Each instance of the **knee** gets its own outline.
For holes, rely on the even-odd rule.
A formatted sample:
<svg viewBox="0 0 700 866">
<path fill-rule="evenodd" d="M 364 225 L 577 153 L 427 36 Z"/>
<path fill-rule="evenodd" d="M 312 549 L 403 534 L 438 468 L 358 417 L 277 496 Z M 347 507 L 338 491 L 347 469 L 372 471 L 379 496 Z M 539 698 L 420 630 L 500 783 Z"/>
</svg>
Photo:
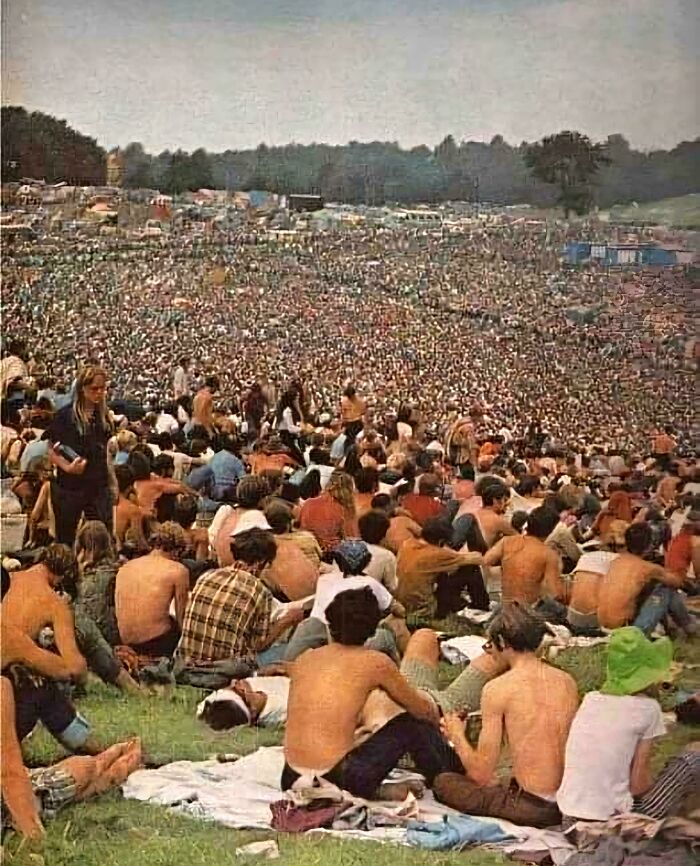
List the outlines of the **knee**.
<svg viewBox="0 0 700 866">
<path fill-rule="evenodd" d="M 465 777 L 457 773 L 451 772 L 444 772 L 437 775 L 434 779 L 432 787 L 434 796 L 437 801 L 447 805 L 454 801 L 455 788 L 464 783 Z"/>
<path fill-rule="evenodd" d="M 439 656 L 439 646 L 436 633 L 430 629 L 425 628 L 417 631 L 411 636 L 406 649 L 405 657 L 410 658 L 418 658 L 433 663 L 437 663 Z"/>
</svg>

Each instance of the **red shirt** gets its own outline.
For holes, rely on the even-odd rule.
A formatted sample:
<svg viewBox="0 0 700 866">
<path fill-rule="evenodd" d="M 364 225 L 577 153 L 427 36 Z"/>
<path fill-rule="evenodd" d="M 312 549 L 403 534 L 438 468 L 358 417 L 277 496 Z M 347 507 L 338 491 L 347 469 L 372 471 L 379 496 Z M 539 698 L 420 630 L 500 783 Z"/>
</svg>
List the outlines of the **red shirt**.
<svg viewBox="0 0 700 866">
<path fill-rule="evenodd" d="M 665 568 L 672 573 L 685 577 L 692 561 L 692 534 L 682 531 L 676 537 L 671 540 L 665 556 Z"/>
<path fill-rule="evenodd" d="M 422 526 L 423 526 L 428 519 L 446 515 L 446 509 L 440 502 L 433 497 L 428 495 L 411 493 L 404 497 L 401 503 L 402 507 L 409 512 L 415 521 Z"/>
<path fill-rule="evenodd" d="M 313 532 L 324 552 L 331 550 L 345 537 L 359 537 L 359 532 L 356 519 L 346 513 L 345 509 L 331 496 L 325 492 L 317 497 L 307 500 L 301 508 L 299 521 L 301 529 Z"/>
</svg>

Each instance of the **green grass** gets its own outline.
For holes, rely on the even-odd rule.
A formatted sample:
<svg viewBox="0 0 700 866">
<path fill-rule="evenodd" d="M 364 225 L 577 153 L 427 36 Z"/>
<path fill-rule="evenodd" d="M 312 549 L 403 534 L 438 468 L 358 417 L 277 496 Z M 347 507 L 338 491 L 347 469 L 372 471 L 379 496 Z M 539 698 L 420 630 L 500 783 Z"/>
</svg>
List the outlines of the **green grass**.
<svg viewBox="0 0 700 866">
<path fill-rule="evenodd" d="M 670 198 L 635 205 L 615 205 L 610 212 L 611 219 L 629 220 L 659 224 L 684 229 L 700 229 L 700 194 L 695 193 L 683 196 Z"/>
<path fill-rule="evenodd" d="M 503 866 L 507 861 L 498 855 L 478 850 L 461 853 L 433 853 L 363 842 L 305 836 L 301 837 L 265 832 L 235 831 L 176 815 L 164 808 L 123 800 L 118 793 L 110 793 L 95 801 L 70 808 L 47 825 L 47 838 L 39 853 L 21 845 L 17 837 L 9 836 L 3 862 L 26 866 L 203 866 L 264 862 L 258 858 L 236 858 L 235 848 L 254 840 L 276 838 L 281 848 L 280 866 L 414 866 Z M 100 683 L 91 683 L 86 696 L 79 701 L 80 710 L 91 721 L 95 733 L 107 744 L 135 734 L 141 735 L 148 757 L 159 762 L 188 759 L 201 760 L 221 752 L 249 753 L 261 746 L 281 743 L 282 730 L 238 728 L 235 732 L 214 733 L 195 719 L 195 709 L 204 692 L 189 688 L 179 688 L 169 697 L 125 698 Z M 602 684 L 605 661 L 605 647 L 561 652 L 554 662 L 576 678 L 581 694 Z M 675 659 L 685 665 L 675 685 L 690 690 L 700 687 L 700 647 L 695 643 L 678 644 Z M 33 765 L 47 764 L 63 757 L 60 747 L 43 731 L 38 731 L 25 742 L 27 761 Z M 655 770 L 697 736 L 697 728 L 674 725 L 657 749 L 654 759 Z M 445 686 L 461 669 L 441 663 L 440 680 Z M 673 698 L 668 694 L 662 696 L 665 704 Z"/>
</svg>

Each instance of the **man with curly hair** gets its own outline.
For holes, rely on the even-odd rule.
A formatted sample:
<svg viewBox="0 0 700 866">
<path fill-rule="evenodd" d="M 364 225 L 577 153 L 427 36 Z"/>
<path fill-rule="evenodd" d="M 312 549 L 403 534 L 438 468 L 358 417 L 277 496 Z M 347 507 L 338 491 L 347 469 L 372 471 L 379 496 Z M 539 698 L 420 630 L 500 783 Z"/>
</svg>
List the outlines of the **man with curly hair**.
<svg viewBox="0 0 700 866">
<path fill-rule="evenodd" d="M 160 525 L 150 540 L 152 549 L 150 553 L 132 560 L 121 567 L 116 576 L 115 604 L 118 627 L 122 641 L 140 655 L 155 657 L 171 656 L 177 645 L 181 631 L 189 588 L 189 571 L 181 562 L 188 548 L 188 539 L 184 529 L 174 522 L 166 522 Z M 174 601 L 175 616 L 171 616 L 170 609 Z"/>
</svg>

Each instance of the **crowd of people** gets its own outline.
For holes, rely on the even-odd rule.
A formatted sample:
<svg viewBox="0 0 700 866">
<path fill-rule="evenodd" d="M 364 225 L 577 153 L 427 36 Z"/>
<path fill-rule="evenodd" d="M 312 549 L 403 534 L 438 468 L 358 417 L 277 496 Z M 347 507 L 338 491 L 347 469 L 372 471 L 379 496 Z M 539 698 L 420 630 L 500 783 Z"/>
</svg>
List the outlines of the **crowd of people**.
<svg viewBox="0 0 700 866">
<path fill-rule="evenodd" d="M 351 379 L 367 392 L 377 421 L 410 402 L 437 429 L 474 403 L 484 405 L 492 429 L 505 428 L 518 439 L 533 422 L 558 440 L 643 448 L 652 427 L 671 423 L 686 437 L 691 430 L 694 398 L 692 359 L 687 357 L 689 343 L 698 332 L 691 283 L 681 269 L 629 273 L 601 268 L 582 271 L 564 267 L 559 254 L 568 234 L 563 228 L 522 223 L 477 225 L 467 233 L 440 236 L 361 230 L 341 234 L 319 234 L 281 245 L 255 233 L 220 241 L 181 237 L 145 243 L 107 238 L 28 245 L 19 242 L 4 255 L 2 293 L 5 331 L 37 349 L 36 368 L 52 372 L 44 390 L 61 393 L 71 387 L 77 363 L 93 357 L 109 370 L 112 395 L 154 405 L 174 396 L 173 373 L 181 356 L 188 359 L 196 384 L 215 371 L 219 378 L 218 404 L 237 414 L 256 378 L 266 391 L 278 391 L 294 376 L 307 384 L 308 406 L 319 414 L 333 410 L 338 389 Z M 591 311 L 591 321 L 578 321 L 574 311 Z"/>
<path fill-rule="evenodd" d="M 363 799 L 404 797 L 385 777 L 407 754 L 440 801 L 463 812 L 544 828 L 578 820 L 601 821 L 633 809 L 654 819 L 677 813 L 699 784 L 700 751 L 692 744 L 653 779 L 650 746 L 665 731 L 656 691 L 670 676 L 673 637 L 693 639 L 698 627 L 692 612 L 700 568 L 700 468 L 691 444 L 692 376 L 683 348 L 692 328 L 686 282 L 681 273 L 637 274 L 629 292 L 618 273 L 568 274 L 556 265 L 554 248 L 525 226 L 477 231 L 467 245 L 439 238 L 358 234 L 342 242 L 327 236 L 285 251 L 257 242 L 218 251 L 214 278 L 210 250 L 73 248 L 10 256 L 4 267 L 5 327 L 13 336 L 2 362 L 2 516 L 14 515 L 25 531 L 2 563 L 3 823 L 32 838 L 58 808 L 120 784 L 144 760 L 138 739 L 106 747 L 74 705 L 70 690 L 91 672 L 115 688 L 141 695 L 154 680 L 206 689 L 197 715 L 217 731 L 245 724 L 285 725 L 283 792 L 329 782 Z M 575 680 L 539 655 L 550 623 L 579 636 L 609 636 L 606 681 L 580 703 Z M 437 623 L 476 614 L 487 620 L 484 650 L 445 688 L 439 687 Z M 39 720 L 76 757 L 41 771 L 25 769 L 20 743 Z M 596 301 L 598 322 L 587 327 L 567 318 L 566 307 Z M 512 779 L 496 777 L 504 733 L 510 748 Z M 464 718 L 477 710 L 482 717 L 478 743 L 470 742 Z"/>
</svg>

